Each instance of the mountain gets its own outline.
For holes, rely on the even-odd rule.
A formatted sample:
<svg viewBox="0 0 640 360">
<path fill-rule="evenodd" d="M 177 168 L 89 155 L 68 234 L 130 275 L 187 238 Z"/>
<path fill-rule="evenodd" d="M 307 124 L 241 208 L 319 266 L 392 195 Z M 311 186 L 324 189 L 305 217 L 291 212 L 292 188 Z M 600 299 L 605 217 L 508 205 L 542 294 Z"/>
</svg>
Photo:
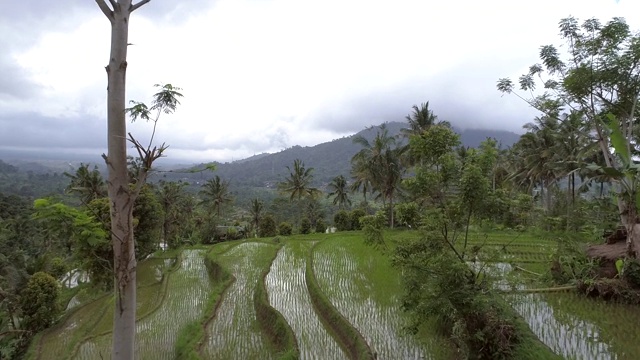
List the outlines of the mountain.
<svg viewBox="0 0 640 360">
<path fill-rule="evenodd" d="M 184 165 L 179 168 L 175 166 L 160 166 L 159 172 L 154 174 L 148 181 L 155 182 L 161 179 L 169 181 L 183 180 L 191 183 L 190 190 L 199 191 L 201 184 L 216 175 L 230 181 L 232 189 L 239 197 L 241 193 L 250 193 L 249 188 L 275 188 L 277 182 L 282 181 L 288 174 L 287 166 L 292 166 L 295 159 L 301 159 L 307 168 L 314 167 L 314 185 L 321 188 L 339 174 L 350 178 L 351 158 L 361 149 L 360 145 L 354 144 L 352 139 L 359 134 L 372 141 L 381 126 L 374 126 L 361 131 L 356 134 L 313 146 L 294 146 L 274 154 L 265 153 L 229 163 L 216 163 L 217 171 L 189 172 L 193 165 Z M 13 160 L 0 164 L 0 191 L 31 196 L 40 196 L 53 193 L 60 193 L 68 183 L 68 179 L 61 174 L 66 171 L 73 172 L 79 165 L 79 161 L 67 161 L 41 159 L 37 161 L 27 161 Z M 508 147 L 520 139 L 519 135 L 508 131 L 471 129 L 457 130 L 461 137 L 463 146 L 476 147 L 488 137 L 494 138 L 504 147 Z M 386 124 L 390 135 L 394 136 L 400 134 L 402 128 L 406 128 L 408 124 L 399 122 L 390 122 Z M 105 169 L 102 161 L 96 161 L 103 173 Z M 195 168 L 204 168 L 202 164 Z"/>
<path fill-rule="evenodd" d="M 283 180 L 288 174 L 286 167 L 292 165 L 295 159 L 299 159 L 303 161 L 306 167 L 313 167 L 315 185 L 320 186 L 329 182 L 336 176 L 342 174 L 348 178 L 351 167 L 350 159 L 361 149 L 360 145 L 354 144 L 353 139 L 356 135 L 361 135 L 370 140 L 374 138 L 380 126 L 374 126 L 361 131 L 354 135 L 309 147 L 294 146 L 273 154 L 260 154 L 249 158 L 228 163 L 216 163 L 217 168 L 214 173 L 206 174 L 168 174 L 164 176 L 168 180 L 176 180 L 180 178 L 187 181 L 195 181 L 200 182 L 217 175 L 226 180 L 230 181 L 233 186 L 268 187 L 274 187 L 277 182 Z M 510 131 L 471 129 L 460 130 L 453 128 L 460 134 L 462 145 L 470 147 L 476 147 L 488 137 L 494 138 L 505 148 L 516 143 L 521 136 Z M 395 122 L 386 123 L 390 135 L 400 135 L 400 130 L 407 127 L 407 123 Z"/>
</svg>

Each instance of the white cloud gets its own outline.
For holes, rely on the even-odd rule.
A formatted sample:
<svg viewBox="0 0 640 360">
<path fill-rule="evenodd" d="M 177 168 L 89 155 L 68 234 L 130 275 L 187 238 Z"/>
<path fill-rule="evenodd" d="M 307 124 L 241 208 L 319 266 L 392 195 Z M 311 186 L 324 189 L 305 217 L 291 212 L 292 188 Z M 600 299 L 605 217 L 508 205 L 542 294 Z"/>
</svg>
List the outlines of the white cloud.
<svg viewBox="0 0 640 360">
<path fill-rule="evenodd" d="M 132 14 L 128 50 L 128 98 L 149 101 L 155 83 L 170 83 L 182 87 L 185 97 L 176 114 L 161 119 L 157 137 L 172 145 L 167 155 L 198 160 L 229 160 L 298 144 L 307 145 L 330 140 L 383 120 L 402 120 L 413 104 L 430 100 L 436 113 L 473 126 L 500 127 L 516 130 L 531 119 L 533 112 L 515 98 L 502 97 L 494 88 L 499 77 L 519 75 L 535 62 L 540 44 L 559 43 L 557 24 L 560 19 L 571 14 L 581 19 L 596 16 L 605 22 L 612 17 L 638 13 L 640 5 L 630 0 L 513 1 L 509 0 L 478 1 L 340 0 L 309 1 L 295 0 L 221 0 L 210 6 L 185 11 L 190 2 L 183 1 L 172 17 L 153 18 L 154 1 Z M 0 98 L 0 110 L 7 112 L 35 111 L 44 116 L 101 119 L 105 115 L 106 79 L 104 68 L 108 59 L 110 26 L 97 7 L 91 13 L 85 6 L 68 19 L 48 20 L 48 26 L 37 29 L 37 41 L 27 48 L 14 47 L 10 56 L 43 89 L 37 98 L 24 101 Z M 148 136 L 151 125 L 135 124 L 130 128 L 142 137 Z M 639 19 L 628 17 L 632 29 L 640 29 Z M 58 126 L 50 131 L 71 131 Z M 96 136 L 96 142 L 102 143 L 104 136 Z M 12 42 L 5 34 L 0 40 Z"/>
</svg>

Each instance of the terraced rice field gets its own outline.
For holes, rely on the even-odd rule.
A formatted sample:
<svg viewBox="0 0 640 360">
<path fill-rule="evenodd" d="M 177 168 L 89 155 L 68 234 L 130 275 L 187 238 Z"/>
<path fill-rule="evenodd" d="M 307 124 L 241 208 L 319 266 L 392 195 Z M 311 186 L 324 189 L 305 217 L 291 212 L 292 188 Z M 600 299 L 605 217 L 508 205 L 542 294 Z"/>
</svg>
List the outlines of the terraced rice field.
<svg viewBox="0 0 640 360">
<path fill-rule="evenodd" d="M 278 254 L 265 281 L 271 305 L 283 315 L 295 333 L 300 351 L 301 359 L 347 359 L 346 355 L 337 343 L 325 329 L 314 311 L 306 286 L 305 278 L 306 256 L 315 242 L 303 241 L 292 241 L 286 243 Z"/>
<path fill-rule="evenodd" d="M 208 249 L 218 263 L 232 274 L 235 280 L 225 291 L 214 314 L 205 312 L 213 287 L 204 262 L 204 250 L 185 249 L 175 267 L 172 259 L 151 259 L 140 263 L 138 274 L 138 311 L 136 355 L 140 359 L 174 359 L 177 336 L 186 326 L 201 323 L 205 332 L 204 341 L 197 350 L 204 359 L 272 359 L 277 358 L 257 323 L 253 299 L 254 291 L 264 272 L 270 270 L 264 279 L 270 304 L 283 315 L 295 334 L 302 359 L 347 359 L 346 354 L 325 328 L 314 311 L 305 280 L 306 261 L 311 253 L 315 277 L 320 287 L 333 306 L 359 331 L 379 359 L 447 359 L 453 356 L 447 344 L 424 328 L 419 339 L 401 332 L 404 320 L 399 297 L 402 292 L 400 276 L 389 264 L 389 255 L 362 244 L 362 233 L 320 234 L 285 238 L 280 245 L 265 240 L 221 243 Z M 569 293 L 523 294 L 505 295 L 539 338 L 557 353 L 566 358 L 581 359 L 640 359 L 640 334 L 634 331 L 640 321 L 640 313 L 634 308 L 595 302 Z M 31 359 L 96 359 L 110 357 L 113 304 L 112 296 L 106 295 L 93 301 L 76 306 L 60 324 L 43 334 L 31 353 Z M 519 288 L 536 287 L 534 275 L 513 271 L 517 266 L 536 272 L 543 272 L 556 245 L 553 241 L 510 233 L 486 235 L 474 234 L 468 246 L 481 245 L 489 255 L 478 259 L 492 268 L 494 274 Z M 417 232 L 390 232 L 389 244 L 409 236 L 418 236 Z"/>
<path fill-rule="evenodd" d="M 519 294 L 506 296 L 514 308 L 529 325 L 535 335 L 556 353 L 567 359 L 640 359 L 640 335 L 634 330 L 640 322 L 640 313 L 633 307 L 588 299 L 570 292 Z M 548 269 L 550 256 L 556 249 L 557 243 L 550 239 L 534 239 L 526 235 L 520 237 L 516 234 L 493 234 L 484 245 L 500 254 L 499 259 L 532 271 L 543 273 Z M 496 269 L 501 269 L 502 277 L 518 288 L 537 288 L 542 286 L 532 281 L 531 275 L 514 271 L 510 264 L 496 263 Z"/>
<path fill-rule="evenodd" d="M 113 323 L 113 300 L 111 296 L 105 295 L 97 299 L 75 309 L 63 322 L 43 335 L 34 358 L 39 359 L 55 359 L 72 358 L 74 353 L 78 350 L 78 344 L 86 338 L 110 331 Z M 160 292 L 163 272 L 173 265 L 174 259 L 151 259 L 140 263 L 138 274 L 139 293 L 138 300 L 138 314 L 142 315 L 150 307 L 157 306 L 161 300 L 155 295 Z M 79 303 L 74 297 L 71 302 Z"/>
<path fill-rule="evenodd" d="M 222 301 L 214 317 L 207 327 L 207 338 L 202 351 L 203 358 L 210 359 L 273 359 L 273 356 L 256 322 L 256 316 L 253 301 L 253 292 L 263 270 L 269 267 L 274 254 L 277 250 L 276 245 L 254 242 L 247 242 L 225 250 L 219 258 L 219 263 L 228 268 L 236 280 L 225 293 Z"/>
<path fill-rule="evenodd" d="M 170 274 L 167 285 L 169 289 L 162 298 L 162 292 L 154 292 L 150 294 L 141 293 L 140 299 L 161 298 L 162 302 L 156 310 L 150 313 L 151 305 L 147 308 L 137 307 L 142 315 L 147 310 L 148 315 L 138 320 L 136 326 L 136 358 L 143 359 L 173 359 L 176 337 L 182 327 L 190 322 L 199 318 L 207 301 L 209 282 L 207 271 L 204 265 L 202 250 L 186 250 L 182 253 L 179 268 Z M 81 345 L 77 354 L 77 359 L 89 359 L 111 358 L 111 334 L 107 333 L 86 341 Z"/>
<path fill-rule="evenodd" d="M 377 353 L 378 359 L 414 359 L 441 358 L 443 350 L 438 351 L 435 341 L 430 348 L 414 337 L 401 333 L 404 318 L 400 306 L 399 295 L 402 291 L 399 275 L 390 265 L 388 258 L 378 251 L 364 245 L 359 237 L 346 239 L 342 238 L 334 238 L 323 242 L 316 247 L 314 253 L 314 269 L 320 286 L 333 304 L 361 333 L 373 351 Z"/>
</svg>

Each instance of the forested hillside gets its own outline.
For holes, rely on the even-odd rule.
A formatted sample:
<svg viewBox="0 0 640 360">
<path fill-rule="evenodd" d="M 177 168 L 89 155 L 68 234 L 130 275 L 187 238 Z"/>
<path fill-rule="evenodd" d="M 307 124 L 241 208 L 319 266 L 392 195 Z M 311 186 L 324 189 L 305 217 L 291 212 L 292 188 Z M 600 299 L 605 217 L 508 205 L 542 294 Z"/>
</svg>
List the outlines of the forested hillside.
<svg viewBox="0 0 640 360">
<path fill-rule="evenodd" d="M 309 147 L 294 146 L 274 154 L 261 154 L 250 158 L 229 163 L 216 163 L 217 168 L 215 174 L 230 181 L 233 186 L 242 187 L 271 187 L 288 174 L 286 167 L 291 165 L 296 158 L 302 160 L 306 166 L 314 168 L 314 185 L 319 186 L 327 185 L 337 174 L 350 178 L 351 159 L 360 149 L 360 145 L 352 143 L 355 136 L 360 135 L 371 141 L 374 137 L 380 126 L 375 126 L 363 130 L 354 135 Z M 475 148 L 488 137 L 495 138 L 502 148 L 509 147 L 519 140 L 520 135 L 508 131 L 496 130 L 468 129 L 455 131 L 460 135 L 462 146 Z M 193 182 L 199 182 L 207 179 L 213 175 L 197 173 L 192 174 L 184 173 L 165 173 L 161 176 L 168 180 L 176 180 L 181 179 Z M 387 127 L 390 136 L 399 136 L 402 128 L 406 128 L 408 123 L 400 122 L 388 122 Z"/>
</svg>

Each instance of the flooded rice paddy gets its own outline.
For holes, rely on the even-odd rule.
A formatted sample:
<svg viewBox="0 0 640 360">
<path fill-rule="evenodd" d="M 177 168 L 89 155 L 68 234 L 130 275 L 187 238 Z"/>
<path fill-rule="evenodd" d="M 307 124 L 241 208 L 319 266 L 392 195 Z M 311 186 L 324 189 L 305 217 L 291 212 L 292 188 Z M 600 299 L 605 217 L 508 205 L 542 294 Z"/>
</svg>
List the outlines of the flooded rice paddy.
<svg viewBox="0 0 640 360">
<path fill-rule="evenodd" d="M 348 359 L 337 343 L 325 329 L 314 311 L 306 286 L 305 278 L 306 258 L 313 244 L 312 242 L 292 242 L 286 244 L 279 252 L 265 280 L 270 302 L 275 309 L 281 312 L 290 325 L 297 339 L 300 351 L 301 359 Z"/>
<path fill-rule="evenodd" d="M 402 334 L 403 317 L 400 308 L 399 293 L 392 290 L 397 284 L 381 283 L 374 283 L 367 275 L 371 276 L 373 267 L 385 266 L 366 251 L 362 253 L 355 252 L 344 244 L 328 243 L 317 247 L 314 253 L 314 270 L 320 286 L 333 304 L 350 323 L 358 329 L 379 359 L 420 359 L 429 358 L 423 344 L 416 339 Z M 356 256 L 361 258 L 363 264 L 358 264 Z M 389 281 L 399 281 L 398 277 L 392 277 Z"/>
<path fill-rule="evenodd" d="M 253 292 L 264 271 L 270 270 L 264 279 L 270 304 L 283 315 L 295 334 L 302 359 L 347 359 L 346 354 L 326 330 L 313 309 L 305 280 L 306 261 L 314 244 L 319 241 L 312 254 L 315 275 L 322 290 L 338 311 L 360 332 L 379 359 L 438 359 L 451 358 L 451 353 L 439 338 L 426 333 L 419 339 L 406 335 L 402 330 L 404 320 L 399 297 L 402 292 L 399 274 L 390 266 L 387 255 L 363 245 L 359 235 L 331 234 L 313 237 L 314 241 L 284 239 L 281 244 L 251 241 L 221 243 L 204 250 L 184 250 L 179 259 L 151 258 L 140 263 L 138 271 L 138 310 L 136 356 L 140 359 L 174 359 L 176 337 L 187 324 L 204 319 L 205 336 L 199 351 L 204 359 L 272 359 L 276 358 L 258 324 L 253 303 Z M 640 321 L 640 311 L 635 307 L 592 301 L 569 292 L 555 293 L 521 293 L 512 291 L 532 286 L 525 278 L 532 275 L 515 272 L 516 267 L 533 269 L 545 267 L 552 243 L 547 241 L 517 240 L 506 238 L 482 242 L 507 261 L 493 263 L 490 273 L 503 279 L 497 286 L 510 292 L 503 295 L 529 325 L 535 335 L 555 352 L 566 359 L 640 359 L 640 333 L 636 330 Z M 69 312 L 58 325 L 43 334 L 33 348 L 31 359 L 97 359 L 110 357 L 113 299 L 111 295 L 95 296 L 90 302 L 85 294 L 69 301 Z M 236 278 L 225 291 L 215 313 L 205 313 L 212 286 L 204 261 L 204 255 L 207 251 Z"/>
<path fill-rule="evenodd" d="M 275 245 L 253 242 L 248 242 L 236 246 L 225 252 L 219 259 L 220 263 L 228 268 L 236 280 L 224 294 L 223 299 L 214 317 L 206 329 L 206 342 L 201 354 L 207 359 L 274 359 L 270 352 L 265 338 L 261 333 L 256 321 L 256 316 L 253 301 L 253 292 L 256 284 L 264 268 L 268 268 L 273 254 L 277 249 Z"/>
</svg>

